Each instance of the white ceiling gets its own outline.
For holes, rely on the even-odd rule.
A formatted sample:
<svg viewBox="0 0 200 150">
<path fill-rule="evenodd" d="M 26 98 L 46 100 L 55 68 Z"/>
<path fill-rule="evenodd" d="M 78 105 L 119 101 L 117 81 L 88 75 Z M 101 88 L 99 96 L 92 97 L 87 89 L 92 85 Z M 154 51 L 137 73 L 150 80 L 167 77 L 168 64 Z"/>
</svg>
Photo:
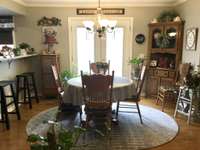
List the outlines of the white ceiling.
<svg viewBox="0 0 200 150">
<path fill-rule="evenodd" d="M 63 6 L 74 7 L 97 7 L 98 3 L 98 0 L 12 0 L 20 4 L 27 6 L 32 6 L 39 7 L 46 6 L 59 7 Z M 177 5 L 186 1 L 187 0 L 101 0 L 101 6 L 113 7 L 113 6 L 117 7 L 121 7 L 138 6 L 172 6 Z"/>
</svg>

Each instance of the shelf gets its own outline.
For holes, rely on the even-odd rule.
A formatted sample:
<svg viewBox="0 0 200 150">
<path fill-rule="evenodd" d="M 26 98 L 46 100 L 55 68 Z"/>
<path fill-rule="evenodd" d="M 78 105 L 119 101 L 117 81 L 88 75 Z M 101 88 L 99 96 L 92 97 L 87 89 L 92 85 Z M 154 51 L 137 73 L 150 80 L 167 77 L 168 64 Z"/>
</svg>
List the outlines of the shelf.
<svg viewBox="0 0 200 150">
<path fill-rule="evenodd" d="M 0 57 L 0 62 L 10 61 L 14 60 L 23 59 L 31 57 L 37 56 L 40 54 L 34 53 L 36 54 L 32 54 L 23 56 L 18 56 L 10 58 L 6 58 Z"/>
<path fill-rule="evenodd" d="M 171 71 L 175 71 L 173 72 L 177 71 L 175 69 L 167 68 L 154 67 L 149 67 L 149 69 L 158 70 Z"/>
<path fill-rule="evenodd" d="M 177 51 L 173 49 L 167 49 L 163 50 L 162 48 L 162 50 L 158 49 L 159 50 L 155 49 L 153 49 L 152 48 L 151 53 L 155 54 L 153 53 L 162 53 L 162 54 L 166 53 L 173 54 L 177 54 Z"/>
</svg>

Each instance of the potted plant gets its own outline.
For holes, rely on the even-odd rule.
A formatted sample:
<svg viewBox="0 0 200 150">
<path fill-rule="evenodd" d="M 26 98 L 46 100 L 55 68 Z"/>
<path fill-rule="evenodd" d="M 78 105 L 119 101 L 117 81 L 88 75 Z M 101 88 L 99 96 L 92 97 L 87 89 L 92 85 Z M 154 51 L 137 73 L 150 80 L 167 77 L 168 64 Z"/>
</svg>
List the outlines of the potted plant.
<svg viewBox="0 0 200 150">
<path fill-rule="evenodd" d="M 21 54 L 21 49 L 18 47 L 17 47 L 13 49 L 13 51 L 15 55 L 16 56 L 20 56 Z"/>
<path fill-rule="evenodd" d="M 19 46 L 19 48 L 23 49 L 27 49 L 30 48 L 30 45 L 26 43 L 22 42 L 24 43 L 20 43 Z"/>
<path fill-rule="evenodd" d="M 30 146 L 31 150 L 70 150 L 74 148 L 78 148 L 80 149 L 84 147 L 88 146 L 88 144 L 82 144 L 78 143 L 80 136 L 87 132 L 88 131 L 92 130 L 91 131 L 96 133 L 102 137 L 103 137 L 106 135 L 100 131 L 96 129 L 87 129 L 77 126 L 75 126 L 71 129 L 66 129 L 62 127 L 61 123 L 56 122 L 52 121 L 48 121 L 49 125 L 50 125 L 48 130 L 46 134 L 46 136 L 41 136 L 37 134 L 33 134 L 29 135 L 27 140 L 30 144 Z"/>
<path fill-rule="evenodd" d="M 64 70 L 63 73 L 62 71 L 60 76 L 62 84 L 65 86 L 67 85 L 67 81 L 72 78 L 75 77 L 75 74 L 72 72 L 68 70 Z"/>
<path fill-rule="evenodd" d="M 160 12 L 162 13 L 158 16 L 157 20 L 160 22 L 167 22 L 174 21 L 175 18 L 179 16 L 179 15 L 176 11 L 172 10 L 168 11 L 166 11 Z"/>
<path fill-rule="evenodd" d="M 132 58 L 129 62 L 133 67 L 132 77 L 135 78 L 133 77 L 138 78 L 139 76 L 141 64 L 143 64 L 144 60 L 144 56 L 140 56 L 138 57 Z"/>
<path fill-rule="evenodd" d="M 76 126 L 73 129 L 69 130 L 66 129 L 61 126 L 57 123 L 56 122 L 52 122 L 51 121 L 50 126 L 45 137 L 35 134 L 33 134 L 29 135 L 27 140 L 30 144 L 30 146 L 31 150 L 70 150 L 75 147 L 79 147 L 79 146 L 83 147 L 86 145 L 77 145 L 78 140 L 79 138 L 86 130 L 87 129 Z"/>
</svg>

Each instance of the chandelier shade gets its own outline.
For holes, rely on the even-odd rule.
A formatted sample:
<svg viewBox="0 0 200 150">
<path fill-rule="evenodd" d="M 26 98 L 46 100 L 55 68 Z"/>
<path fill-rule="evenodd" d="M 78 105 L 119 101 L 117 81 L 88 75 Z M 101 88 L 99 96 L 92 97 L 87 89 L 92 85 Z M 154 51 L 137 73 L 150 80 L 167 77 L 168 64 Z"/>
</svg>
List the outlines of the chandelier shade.
<svg viewBox="0 0 200 150">
<path fill-rule="evenodd" d="M 98 37 L 104 37 L 106 36 L 106 32 L 111 33 L 114 31 L 116 24 L 117 26 L 117 21 L 115 20 L 102 19 L 103 13 L 103 12 L 100 6 L 100 0 L 99 0 L 99 4 L 96 12 L 97 16 L 97 20 L 94 22 L 95 21 L 86 20 L 88 21 L 83 21 L 83 24 L 86 29 L 88 32 L 92 32 L 97 33 Z"/>
</svg>

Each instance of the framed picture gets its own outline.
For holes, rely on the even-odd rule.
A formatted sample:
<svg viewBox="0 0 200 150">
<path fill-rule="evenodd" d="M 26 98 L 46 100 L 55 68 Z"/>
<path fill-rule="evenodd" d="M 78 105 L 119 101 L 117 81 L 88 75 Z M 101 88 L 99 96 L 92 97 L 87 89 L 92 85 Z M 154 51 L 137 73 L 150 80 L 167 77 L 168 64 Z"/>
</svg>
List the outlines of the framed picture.
<svg viewBox="0 0 200 150">
<path fill-rule="evenodd" d="M 45 44 L 50 43 L 57 43 L 56 37 L 57 33 L 57 27 L 53 26 L 43 26 L 42 29 L 43 37 L 43 41 Z"/>
<path fill-rule="evenodd" d="M 153 67 L 157 67 L 157 60 L 151 60 L 150 62 L 150 66 Z"/>
<path fill-rule="evenodd" d="M 186 30 L 186 37 L 185 46 L 186 50 L 196 50 L 197 46 L 198 31 L 198 28 L 190 28 Z"/>
</svg>

